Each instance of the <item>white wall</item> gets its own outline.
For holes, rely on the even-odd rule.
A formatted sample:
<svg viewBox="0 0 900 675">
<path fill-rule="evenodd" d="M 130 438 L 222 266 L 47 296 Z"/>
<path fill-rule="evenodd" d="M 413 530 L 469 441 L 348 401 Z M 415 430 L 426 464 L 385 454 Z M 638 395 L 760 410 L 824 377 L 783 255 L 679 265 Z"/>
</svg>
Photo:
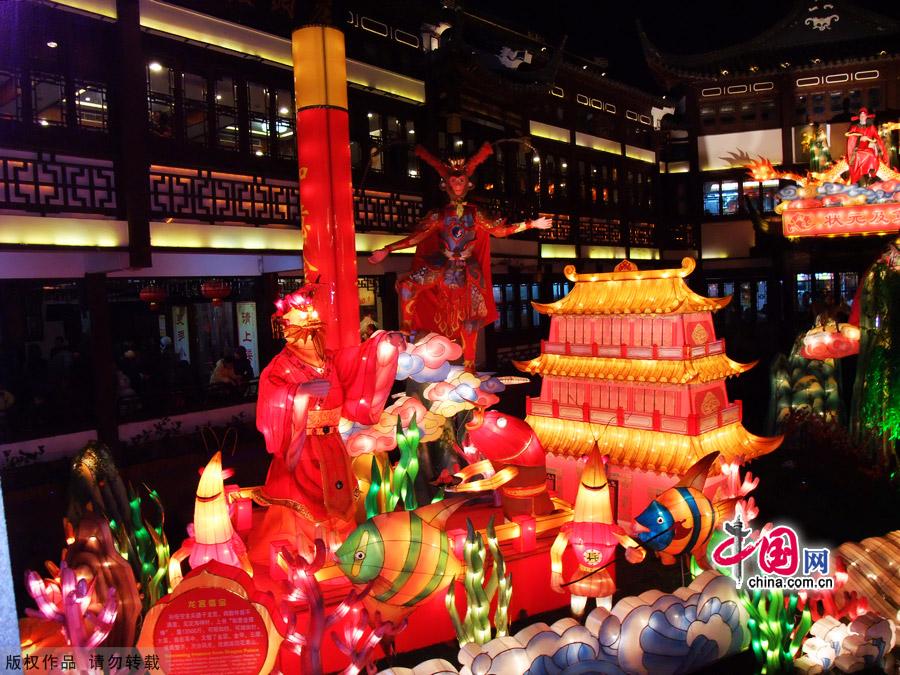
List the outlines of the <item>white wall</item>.
<svg viewBox="0 0 900 675">
<path fill-rule="evenodd" d="M 705 171 L 743 166 L 746 162 L 739 157 L 744 154 L 755 160 L 759 155 L 766 158 L 776 165 L 782 163 L 784 158 L 782 143 L 782 132 L 780 128 L 700 136 L 698 142 L 699 161 L 701 170 Z"/>
<path fill-rule="evenodd" d="M 752 222 L 748 220 L 704 223 L 701 226 L 702 236 L 702 255 L 703 259 L 712 258 L 723 258 L 746 257 L 750 256 L 750 249 L 755 243 L 755 235 Z"/>
</svg>

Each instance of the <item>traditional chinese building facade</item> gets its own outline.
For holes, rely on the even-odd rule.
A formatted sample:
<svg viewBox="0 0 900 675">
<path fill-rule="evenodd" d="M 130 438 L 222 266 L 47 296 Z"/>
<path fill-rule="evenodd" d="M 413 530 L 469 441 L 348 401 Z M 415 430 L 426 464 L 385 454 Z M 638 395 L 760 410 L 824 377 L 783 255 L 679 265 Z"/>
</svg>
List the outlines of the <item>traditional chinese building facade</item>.
<svg viewBox="0 0 900 675">
<path fill-rule="evenodd" d="M 586 457 L 597 440 L 602 452 L 610 456 L 611 478 L 619 480 L 619 520 L 628 519 L 632 497 L 636 504 L 646 503 L 639 491 L 665 487 L 700 458 L 717 450 L 726 462 L 744 462 L 774 450 L 782 439 L 757 437 L 743 427 L 740 401 L 729 401 L 724 380 L 749 370 L 754 364 L 740 364 L 726 356 L 724 340 L 717 340 L 711 314 L 728 304 L 731 298 L 707 298 L 694 293 L 683 280 L 695 269 L 695 260 L 685 257 L 680 268 L 642 271 L 629 261 L 622 261 L 612 273 L 577 274 L 571 265 L 564 272 L 574 286 L 569 294 L 552 304 L 535 304 L 536 310 L 551 317 L 549 339 L 543 342 L 539 357 L 516 364 L 522 371 L 543 376 L 540 396 L 527 400 L 527 419 L 550 455 L 547 465 L 563 472 L 561 490 L 564 496 L 575 464 L 564 459 Z"/>
<path fill-rule="evenodd" d="M 771 27 L 755 36 L 706 51 L 700 46 L 694 53 L 668 53 L 648 34 L 641 34 L 646 61 L 675 104 L 676 113 L 662 123 L 668 134 L 667 147 L 660 152 L 667 217 L 664 228 L 682 227 L 691 233 L 698 256 L 698 273 L 709 296 L 734 294 L 734 303 L 744 316 L 768 322 L 786 338 L 811 322 L 813 313 L 828 303 L 850 302 L 863 272 L 887 242 L 883 234 L 896 226 L 877 209 L 837 228 L 825 224 L 826 213 L 804 214 L 784 221 L 775 213 L 776 193 L 788 183 L 751 177 L 744 168 L 748 160 L 764 156 L 780 169 L 805 175 L 807 170 L 824 171 L 829 157 L 836 162 L 848 153 L 846 135 L 861 106 L 876 115 L 875 123 L 888 148 L 886 163 L 897 170 L 900 48 L 900 23 L 887 7 L 861 6 L 842 0 L 829 3 L 784 2 L 771 17 Z M 819 234 L 834 234 L 835 240 L 809 238 Z M 843 236 L 863 232 L 870 236 Z"/>
</svg>

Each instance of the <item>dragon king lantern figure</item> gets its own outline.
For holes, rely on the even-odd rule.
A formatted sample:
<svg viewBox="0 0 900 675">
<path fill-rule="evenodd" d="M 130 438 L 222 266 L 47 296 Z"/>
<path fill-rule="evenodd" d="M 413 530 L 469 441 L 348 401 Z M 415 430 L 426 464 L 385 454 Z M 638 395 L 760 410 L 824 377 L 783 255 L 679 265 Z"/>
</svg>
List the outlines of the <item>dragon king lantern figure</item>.
<svg viewBox="0 0 900 675">
<path fill-rule="evenodd" d="M 261 563 L 268 561 L 270 542 L 287 540 L 304 552 L 323 531 L 339 542 L 351 530 L 358 491 L 349 456 L 338 430 L 340 417 L 370 425 L 379 419 L 393 383 L 402 335 L 378 331 L 362 345 L 331 351 L 325 349 L 325 327 L 314 304 L 314 286 L 308 285 L 277 302 L 273 323 L 274 332 L 283 334 L 287 345 L 260 374 L 256 425 L 264 436 L 267 450 L 273 457 L 264 487 L 257 497 L 268 509 L 262 526 L 251 541 L 251 561 Z"/>
<path fill-rule="evenodd" d="M 491 219 L 465 199 L 473 185 L 470 179 L 476 168 L 493 153 L 491 146 L 487 143 L 470 159 L 452 159 L 445 163 L 420 146 L 416 148 L 417 156 L 434 168 L 441 177 L 441 186 L 451 200 L 446 206 L 429 212 L 421 222 L 417 232 L 373 253 L 369 259 L 372 264 L 380 264 L 392 251 L 417 246 L 411 271 L 398 282 L 402 328 L 406 331 L 436 332 L 459 341 L 463 348 L 466 368 L 474 371 L 478 330 L 497 319 L 497 311 L 493 297 L 490 262 L 490 237 L 506 237 L 532 228 L 545 229 L 551 227 L 551 220 L 545 217 L 509 225 L 504 218 Z"/>
</svg>

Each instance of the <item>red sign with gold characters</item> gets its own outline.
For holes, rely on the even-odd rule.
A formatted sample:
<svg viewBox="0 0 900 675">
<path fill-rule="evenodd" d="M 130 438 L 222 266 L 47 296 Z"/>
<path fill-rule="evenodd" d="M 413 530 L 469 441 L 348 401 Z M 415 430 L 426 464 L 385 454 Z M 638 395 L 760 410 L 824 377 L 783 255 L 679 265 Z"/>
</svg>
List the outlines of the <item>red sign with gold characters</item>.
<svg viewBox="0 0 900 675">
<path fill-rule="evenodd" d="M 833 207 L 785 210 L 782 215 L 784 237 L 844 235 L 872 233 L 886 233 L 900 230 L 900 202 L 890 204 L 874 204 L 850 207 Z"/>
<path fill-rule="evenodd" d="M 272 671 L 283 637 L 284 626 L 270 595 L 256 591 L 252 579 L 241 570 L 212 561 L 193 571 L 182 580 L 171 593 L 154 606 L 146 616 L 138 643 L 139 650 L 158 654 L 162 671 L 168 675 L 202 675 L 227 672 L 231 675 L 252 675 Z"/>
</svg>

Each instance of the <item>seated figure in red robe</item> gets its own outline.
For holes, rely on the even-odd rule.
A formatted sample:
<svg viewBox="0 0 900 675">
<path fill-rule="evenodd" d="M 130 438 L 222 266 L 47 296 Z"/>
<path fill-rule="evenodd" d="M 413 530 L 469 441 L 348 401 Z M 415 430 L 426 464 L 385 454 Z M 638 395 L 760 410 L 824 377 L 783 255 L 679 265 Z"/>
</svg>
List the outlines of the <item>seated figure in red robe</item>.
<svg viewBox="0 0 900 675">
<path fill-rule="evenodd" d="M 264 436 L 267 450 L 273 457 L 260 499 L 269 505 L 263 525 L 251 534 L 251 560 L 259 565 L 268 563 L 270 542 L 284 540 L 305 552 L 317 536 L 339 542 L 353 529 L 355 504 L 360 492 L 338 426 L 341 416 L 365 424 L 375 423 L 380 417 L 394 381 L 402 335 L 378 331 L 362 345 L 333 352 L 325 349 L 325 327 L 312 301 L 312 290 L 307 286 L 279 301 L 272 324 L 284 334 L 286 346 L 260 374 L 257 410 L 257 426 Z"/>
<path fill-rule="evenodd" d="M 497 320 L 497 311 L 493 296 L 490 261 L 490 237 L 506 237 L 532 228 L 545 229 L 552 227 L 551 219 L 543 217 L 507 226 L 505 219 L 491 219 L 475 206 L 467 203 L 466 195 L 473 186 L 470 179 L 476 168 L 490 156 L 493 148 L 487 143 L 470 159 L 453 159 L 448 163 L 443 162 L 418 145 L 415 153 L 441 175 L 441 185 L 450 199 L 450 203 L 429 213 L 422 219 L 418 231 L 401 240 L 374 252 L 369 259 L 374 265 L 382 262 L 391 252 L 413 246 L 417 246 L 410 273 L 397 282 L 401 313 L 401 326 L 404 331 L 434 332 L 459 341 L 463 349 L 466 368 L 474 371 L 477 335 L 480 328 Z"/>
<path fill-rule="evenodd" d="M 849 167 L 849 183 L 860 185 L 862 180 L 867 184 L 875 180 L 880 163 L 887 160 L 887 152 L 883 141 L 874 122 L 874 114 L 869 113 L 866 108 L 861 108 L 856 116 L 851 118 L 856 124 L 851 125 L 846 133 L 847 139 L 847 155 Z"/>
</svg>

